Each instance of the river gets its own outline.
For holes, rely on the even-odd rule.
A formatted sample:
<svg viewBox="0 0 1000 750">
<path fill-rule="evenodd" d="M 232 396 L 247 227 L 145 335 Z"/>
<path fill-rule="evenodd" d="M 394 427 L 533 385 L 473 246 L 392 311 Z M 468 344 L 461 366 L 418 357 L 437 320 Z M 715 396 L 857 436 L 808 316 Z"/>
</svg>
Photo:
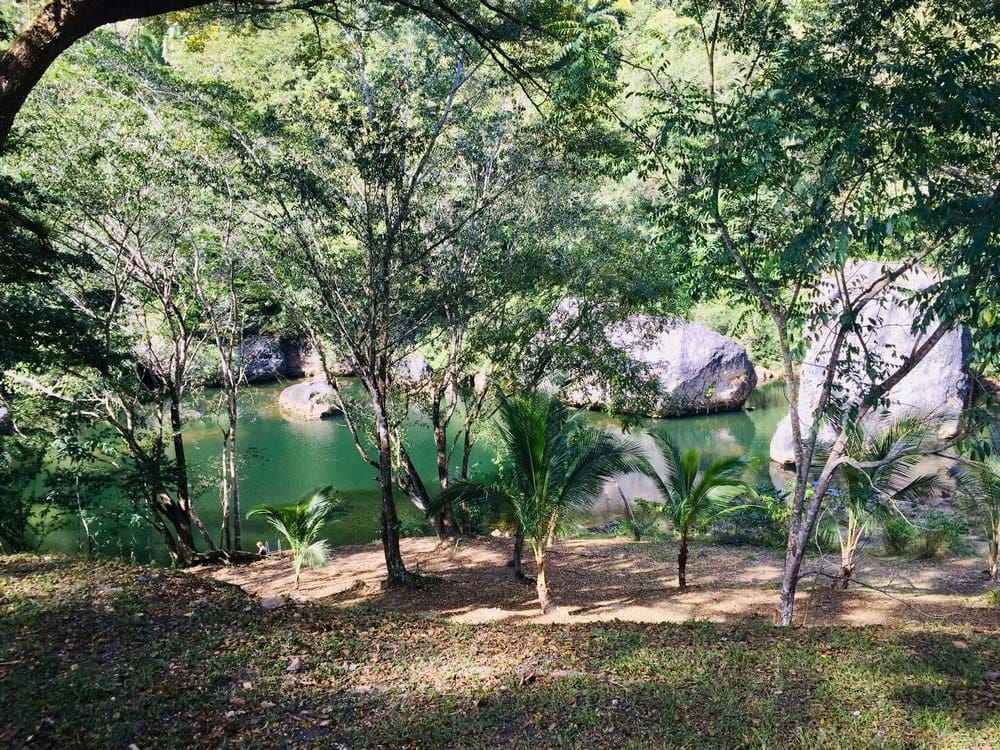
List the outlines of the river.
<svg viewBox="0 0 1000 750">
<path fill-rule="evenodd" d="M 244 389 L 239 436 L 242 458 L 240 470 L 242 513 L 262 504 L 288 504 L 317 487 L 331 485 L 342 496 L 342 509 L 328 526 L 328 538 L 332 546 L 365 543 L 378 539 L 379 497 L 375 471 L 360 458 L 341 419 L 309 422 L 288 421 L 278 413 L 277 398 L 284 385 L 275 384 Z M 644 420 L 629 432 L 641 439 L 641 430 L 665 428 L 682 450 L 693 446 L 711 456 L 743 452 L 755 462 L 749 478 L 758 483 L 770 482 L 767 448 L 778 423 L 788 410 L 781 383 L 767 383 L 753 392 L 744 411 L 666 420 Z M 209 530 L 217 537 L 221 515 L 214 483 L 221 438 L 213 419 L 191 419 L 185 430 L 188 458 L 198 492 L 197 511 Z M 144 524 L 135 523 L 122 535 L 97 536 L 100 553 L 132 556 L 141 561 L 166 559 L 160 543 Z M 433 442 L 429 423 L 418 415 L 407 426 L 407 437 L 415 462 L 433 492 L 436 488 Z M 86 536 L 78 520 L 49 536 L 44 547 L 52 551 L 79 552 Z M 251 550 L 258 540 L 267 540 L 273 548 L 276 544 L 275 534 L 260 517 L 243 520 L 244 546 Z M 621 516 L 622 507 L 616 492 L 610 493 L 589 512 L 588 522 L 597 523 Z M 624 478 L 620 484 L 628 496 L 651 496 L 651 484 L 640 478 Z M 490 472 L 493 454 L 490 445 L 478 444 L 472 458 L 479 472 Z M 398 504 L 404 524 L 417 524 L 423 516 L 401 495 Z M 595 424 L 619 429 L 620 418 L 592 411 L 586 417 Z"/>
</svg>

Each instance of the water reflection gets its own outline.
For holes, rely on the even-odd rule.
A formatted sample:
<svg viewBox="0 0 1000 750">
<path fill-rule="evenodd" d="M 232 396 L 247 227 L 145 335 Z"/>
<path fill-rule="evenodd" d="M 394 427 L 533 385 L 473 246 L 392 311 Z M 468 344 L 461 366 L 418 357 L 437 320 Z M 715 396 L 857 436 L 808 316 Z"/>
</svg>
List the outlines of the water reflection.
<svg viewBox="0 0 1000 750">
<path fill-rule="evenodd" d="M 647 431 L 664 430 L 680 450 L 696 449 L 708 460 L 725 456 L 747 456 L 751 462 L 746 481 L 756 485 L 769 484 L 773 481 L 768 453 L 770 440 L 779 422 L 786 414 L 786 404 L 782 383 L 771 383 L 758 388 L 747 402 L 747 411 L 742 411 L 665 420 L 644 420 L 626 433 L 646 448 L 656 468 L 663 471 L 664 466 Z M 627 498 L 661 499 L 653 481 L 639 474 L 629 474 L 618 479 L 617 483 Z M 617 487 L 609 485 L 590 515 L 594 518 L 605 518 L 621 513 L 622 503 Z M 621 422 L 615 417 L 594 415 L 593 422 L 617 429 Z M 785 484 L 782 479 L 777 486 Z"/>
</svg>

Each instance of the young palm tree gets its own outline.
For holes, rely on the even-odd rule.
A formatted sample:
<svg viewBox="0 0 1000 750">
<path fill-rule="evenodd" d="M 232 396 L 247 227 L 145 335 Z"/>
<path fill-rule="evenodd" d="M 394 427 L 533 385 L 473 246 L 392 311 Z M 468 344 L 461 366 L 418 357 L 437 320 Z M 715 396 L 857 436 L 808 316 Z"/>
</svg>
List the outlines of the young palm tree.
<svg viewBox="0 0 1000 750">
<path fill-rule="evenodd" d="M 686 591 L 686 567 L 690 534 L 703 529 L 717 517 L 738 508 L 731 502 L 742 494 L 752 494 L 752 489 L 740 478 L 748 465 L 747 459 L 741 457 L 719 458 L 702 467 L 703 459 L 698 450 L 679 451 L 666 433 L 662 431 L 650 434 L 666 467 L 666 473 L 662 474 L 650 465 L 646 473 L 652 478 L 664 499 L 663 511 L 670 515 L 679 539 L 678 568 L 678 584 L 681 591 Z"/>
<path fill-rule="evenodd" d="M 327 541 L 320 538 L 323 528 L 336 506 L 331 487 L 325 487 L 303 496 L 297 503 L 286 506 L 267 505 L 257 507 L 247 514 L 247 518 L 258 515 L 265 516 L 265 520 L 286 540 L 291 551 L 295 576 L 294 589 L 299 588 L 301 570 L 304 564 L 314 568 L 322 567 L 326 563 L 329 551 Z"/>
<path fill-rule="evenodd" d="M 951 474 L 957 481 L 959 493 L 956 503 L 960 510 L 978 521 L 987 537 L 988 546 L 989 573 L 994 585 L 1000 586 L 1000 577 L 998 577 L 998 549 L 1000 549 L 1000 456 L 987 456 L 983 461 L 962 461 L 951 470 Z"/>
<path fill-rule="evenodd" d="M 643 463 L 641 448 L 604 430 L 587 427 L 580 412 L 571 412 L 556 398 L 541 392 L 520 398 L 500 397 L 498 430 L 504 454 L 500 478 L 492 484 L 468 482 L 455 485 L 435 499 L 430 510 L 455 501 L 503 503 L 510 508 L 518 524 L 521 537 L 528 542 L 534 554 L 536 566 L 535 584 L 542 612 L 549 613 L 554 608 L 547 585 L 546 559 L 548 548 L 562 523 L 575 513 L 591 504 L 600 494 L 606 482 L 616 475 L 641 468 Z"/>
<path fill-rule="evenodd" d="M 836 523 L 836 531 L 841 553 L 841 572 L 832 587 L 845 590 L 854 571 L 856 553 L 864 537 L 877 523 L 881 523 L 890 517 L 895 503 L 902 501 L 913 502 L 926 500 L 940 490 L 940 482 L 935 474 L 912 475 L 912 469 L 922 458 L 916 453 L 929 436 L 929 426 L 917 420 L 901 420 L 875 431 L 858 428 L 850 430 L 847 451 L 849 462 L 838 467 L 843 483 L 843 501 L 846 514 L 846 526 Z"/>
</svg>

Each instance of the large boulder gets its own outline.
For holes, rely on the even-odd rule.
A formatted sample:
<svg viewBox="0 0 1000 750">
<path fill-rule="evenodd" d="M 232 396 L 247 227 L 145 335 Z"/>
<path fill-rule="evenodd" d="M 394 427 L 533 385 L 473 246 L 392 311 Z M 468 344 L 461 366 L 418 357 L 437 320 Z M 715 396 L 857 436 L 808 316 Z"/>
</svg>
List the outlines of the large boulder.
<svg viewBox="0 0 1000 750">
<path fill-rule="evenodd" d="M 306 336 L 292 336 L 281 339 L 281 349 L 285 359 L 286 375 L 291 378 L 315 378 L 323 375 L 323 364 L 319 353 Z"/>
<path fill-rule="evenodd" d="M 630 365 L 635 365 L 635 377 L 653 383 L 657 394 L 646 410 L 650 416 L 681 416 L 739 410 L 754 389 L 757 381 L 754 369 L 745 349 L 736 341 L 698 324 L 679 319 L 645 315 L 634 315 L 621 322 L 610 324 L 605 330 L 608 342 L 626 357 Z M 627 401 L 637 394 L 627 393 L 615 394 L 594 375 L 581 385 L 567 389 L 565 396 L 571 403 L 596 408 L 611 405 L 616 396 Z"/>
<path fill-rule="evenodd" d="M 239 360 L 243 369 L 245 380 L 250 383 L 269 382 L 283 378 L 286 372 L 286 361 L 278 338 L 269 336 L 249 336 L 244 341 L 238 353 Z"/>
<path fill-rule="evenodd" d="M 856 334 L 849 334 L 842 352 L 853 352 L 850 362 L 843 355 L 834 377 L 837 408 L 846 408 L 858 402 L 871 386 L 899 367 L 903 360 L 927 334 L 913 333 L 912 326 L 918 315 L 912 295 L 940 280 L 933 272 L 917 268 L 903 275 L 863 308 L 858 323 L 864 334 L 862 343 Z M 910 417 L 935 419 L 941 438 L 953 436 L 958 426 L 959 416 L 969 397 L 970 381 L 967 369 L 971 338 L 967 329 L 959 328 L 945 334 L 922 361 L 889 392 L 886 407 L 871 414 L 869 423 Z M 835 329 L 834 325 L 821 323 L 816 326 L 813 338 L 800 368 L 799 415 L 803 430 L 809 430 L 827 371 Z M 866 289 L 895 264 L 872 261 L 852 262 L 844 271 L 849 291 Z M 770 459 L 780 464 L 791 465 L 795 462 L 790 417 L 786 416 L 779 425 L 770 445 Z M 822 279 L 815 296 L 816 310 L 836 310 L 841 289 L 833 276 Z M 826 423 L 820 430 L 820 442 L 829 444 L 834 438 L 834 429 Z"/>
<path fill-rule="evenodd" d="M 334 405 L 332 399 L 333 389 L 331 385 L 323 380 L 307 380 L 287 387 L 280 393 L 278 401 L 279 409 L 284 415 L 294 419 L 307 420 L 316 420 L 339 414 L 340 410 Z"/>
</svg>

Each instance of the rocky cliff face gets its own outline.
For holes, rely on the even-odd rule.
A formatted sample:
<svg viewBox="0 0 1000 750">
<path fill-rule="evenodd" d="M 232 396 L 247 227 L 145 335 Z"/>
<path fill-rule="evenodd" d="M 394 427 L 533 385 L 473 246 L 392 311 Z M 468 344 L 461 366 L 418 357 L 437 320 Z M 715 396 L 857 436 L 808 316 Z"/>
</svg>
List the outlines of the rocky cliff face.
<svg viewBox="0 0 1000 750">
<path fill-rule="evenodd" d="M 317 350 L 312 346 L 307 337 L 303 336 L 282 337 L 280 346 L 286 362 L 286 375 L 291 378 L 299 378 L 303 377 L 310 378 L 319 377 L 323 375 L 322 361 Z"/>
<path fill-rule="evenodd" d="M 609 325 L 605 330 L 609 343 L 623 354 L 634 369 L 618 388 L 622 393 L 616 394 L 613 388 L 599 383 L 595 376 L 581 386 L 567 389 L 565 396 L 570 402 L 591 407 L 602 407 L 611 404 L 618 396 L 628 400 L 638 393 L 629 383 L 632 378 L 653 385 L 656 394 L 647 412 L 652 416 L 679 416 L 739 410 L 755 387 L 757 380 L 753 365 L 743 347 L 735 341 L 698 324 L 676 319 L 636 314 L 623 321 Z"/>
<path fill-rule="evenodd" d="M 834 385 L 839 410 L 843 410 L 854 404 L 877 382 L 893 371 L 923 338 L 924 334 L 913 332 L 912 325 L 918 314 L 912 299 L 913 293 L 925 289 L 938 279 L 934 274 L 922 269 L 914 269 L 899 279 L 864 308 L 858 322 L 861 335 L 849 334 L 839 363 L 835 364 Z M 942 437 L 954 436 L 960 413 L 969 398 L 970 384 L 967 368 L 970 346 L 970 332 L 963 328 L 947 332 L 921 363 L 889 392 L 887 408 L 871 417 L 871 421 L 912 417 L 935 419 Z M 799 415 L 804 430 L 809 430 L 828 368 L 834 331 L 834 325 L 818 324 L 800 369 Z M 864 289 L 883 274 L 883 268 L 894 264 L 863 261 L 852 263 L 846 270 L 849 291 Z M 795 464 L 790 416 L 780 423 L 770 444 L 771 460 L 784 465 Z M 821 282 L 814 301 L 818 308 L 835 308 L 841 291 L 831 276 Z M 830 442 L 834 437 L 834 429 L 826 424 L 821 429 L 820 442 Z"/>
<path fill-rule="evenodd" d="M 252 336 L 245 339 L 239 353 L 240 363 L 243 369 L 246 382 L 254 383 L 269 382 L 283 378 L 286 373 L 286 360 L 278 339 L 271 336 Z"/>
</svg>

